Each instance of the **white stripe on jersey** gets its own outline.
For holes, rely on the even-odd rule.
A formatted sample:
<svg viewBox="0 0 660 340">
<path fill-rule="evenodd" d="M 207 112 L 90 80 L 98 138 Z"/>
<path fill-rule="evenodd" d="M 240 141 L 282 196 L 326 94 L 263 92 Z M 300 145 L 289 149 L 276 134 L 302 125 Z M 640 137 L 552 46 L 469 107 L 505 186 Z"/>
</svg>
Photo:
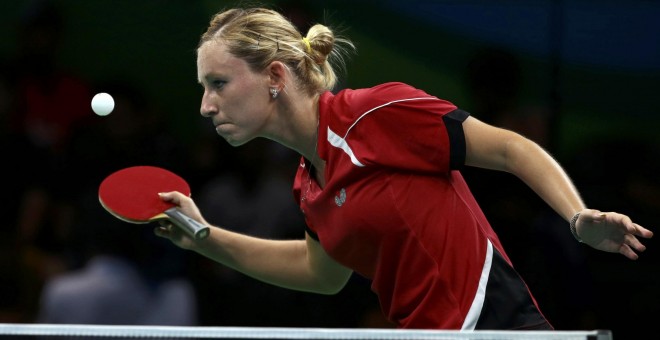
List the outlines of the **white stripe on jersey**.
<svg viewBox="0 0 660 340">
<path fill-rule="evenodd" d="M 348 128 L 344 137 L 341 137 L 335 133 L 328 127 L 328 132 L 327 136 L 328 142 L 332 145 L 343 150 L 350 158 L 353 164 L 360 167 L 365 167 L 356 157 L 349 145 L 347 144 L 346 139 L 351 129 L 364 117 L 368 114 L 380 108 L 399 102 L 419 100 L 438 100 L 438 98 L 432 97 L 419 97 L 417 98 L 409 98 L 391 101 L 375 107 L 365 112 Z"/>
<path fill-rule="evenodd" d="M 475 297 L 463 323 L 461 330 L 474 330 L 480 315 L 486 295 L 486 289 L 493 258 L 493 246 L 489 239 L 487 239 L 487 252 L 479 283 Z"/>
<path fill-rule="evenodd" d="M 345 139 L 350 131 L 363 117 L 372 112 L 378 109 L 395 103 L 408 101 L 421 100 L 439 100 L 438 98 L 434 97 L 420 97 L 416 98 L 410 98 L 402 99 L 391 101 L 375 107 L 365 112 L 361 115 L 356 120 L 347 130 L 345 135 L 343 138 Z"/>
<path fill-rule="evenodd" d="M 365 167 L 355 156 L 351 148 L 347 143 L 345 139 L 339 136 L 335 133 L 328 127 L 327 132 L 327 138 L 329 143 L 334 146 L 343 150 L 350 158 L 353 164 L 360 167 Z"/>
</svg>

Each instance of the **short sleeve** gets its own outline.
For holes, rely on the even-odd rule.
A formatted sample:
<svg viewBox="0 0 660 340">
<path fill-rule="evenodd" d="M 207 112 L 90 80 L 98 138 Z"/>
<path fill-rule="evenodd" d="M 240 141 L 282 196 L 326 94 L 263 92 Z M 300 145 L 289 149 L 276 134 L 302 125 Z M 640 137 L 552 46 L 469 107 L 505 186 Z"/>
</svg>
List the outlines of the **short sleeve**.
<svg viewBox="0 0 660 340">
<path fill-rule="evenodd" d="M 444 125 L 446 126 L 450 147 L 450 170 L 459 170 L 464 166 L 466 154 L 466 143 L 462 124 L 466 120 L 470 113 L 459 109 L 450 112 L 443 116 Z"/>
<path fill-rule="evenodd" d="M 409 100 L 394 101 L 381 106 L 365 115 L 346 132 L 345 139 L 359 161 L 367 166 L 371 165 L 382 166 L 408 171 L 429 173 L 448 172 L 461 167 L 465 161 L 465 139 L 461 123 L 469 116 L 467 112 L 459 109 L 450 102 L 428 95 L 415 97 Z"/>
</svg>

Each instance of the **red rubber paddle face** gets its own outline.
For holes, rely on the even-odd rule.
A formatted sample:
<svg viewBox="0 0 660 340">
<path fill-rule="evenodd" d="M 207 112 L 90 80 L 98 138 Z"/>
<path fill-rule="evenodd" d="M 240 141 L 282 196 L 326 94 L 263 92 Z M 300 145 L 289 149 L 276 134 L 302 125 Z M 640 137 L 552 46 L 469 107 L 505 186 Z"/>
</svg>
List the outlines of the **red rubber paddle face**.
<svg viewBox="0 0 660 340">
<path fill-rule="evenodd" d="M 190 196 L 190 187 L 184 179 L 169 170 L 152 166 L 135 166 L 122 169 L 111 174 L 102 181 L 99 188 L 99 200 L 101 204 L 108 212 L 125 221 L 133 223 L 146 223 L 164 217 L 163 212 L 175 205 L 161 200 L 157 193 L 163 192 L 178 191 L 185 195 Z"/>
</svg>

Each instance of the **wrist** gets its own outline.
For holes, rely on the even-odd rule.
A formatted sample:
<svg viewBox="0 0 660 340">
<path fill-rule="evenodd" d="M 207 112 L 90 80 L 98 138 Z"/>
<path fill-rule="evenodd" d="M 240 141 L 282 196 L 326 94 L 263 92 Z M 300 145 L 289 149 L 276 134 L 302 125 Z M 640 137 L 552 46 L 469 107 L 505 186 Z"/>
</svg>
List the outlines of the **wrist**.
<svg viewBox="0 0 660 340">
<path fill-rule="evenodd" d="M 576 227 L 577 221 L 580 215 L 580 212 L 578 212 L 572 217 L 569 223 L 569 227 L 571 232 L 573 236 L 578 242 L 583 243 L 583 241 L 577 233 L 577 231 Z"/>
</svg>

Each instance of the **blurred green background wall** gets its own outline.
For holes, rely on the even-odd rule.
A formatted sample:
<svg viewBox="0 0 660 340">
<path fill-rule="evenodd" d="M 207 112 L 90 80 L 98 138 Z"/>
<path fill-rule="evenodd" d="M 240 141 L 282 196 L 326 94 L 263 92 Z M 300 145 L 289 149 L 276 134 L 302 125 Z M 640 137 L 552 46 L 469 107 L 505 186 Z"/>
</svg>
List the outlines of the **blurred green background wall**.
<svg viewBox="0 0 660 340">
<path fill-rule="evenodd" d="M 557 59 L 552 48 L 554 11 L 559 1 L 501 2 L 496 6 L 490 1 L 409 1 L 277 1 L 257 2 L 283 8 L 299 8 L 305 11 L 309 22 L 323 22 L 342 29 L 342 33 L 357 42 L 358 54 L 350 62 L 343 86 L 360 87 L 393 80 L 408 82 L 471 111 L 473 106 L 466 82 L 467 62 L 483 48 L 501 48 L 514 54 L 520 64 L 522 76 L 519 101 L 525 105 L 556 106 L 556 153 L 569 155 L 585 140 L 610 136 L 629 135 L 654 142 L 659 142 L 660 104 L 656 99 L 660 81 L 660 60 L 648 67 L 639 68 L 634 65 L 605 65 L 566 62 Z M 118 0 L 69 0 L 61 2 L 66 20 L 65 38 L 59 58 L 63 65 L 93 81 L 127 77 L 148 91 L 151 100 L 166 111 L 177 133 L 187 138 L 197 113 L 201 90 L 196 83 L 194 48 L 212 13 L 235 3 L 230 1 Z M 628 39 L 642 39 L 641 44 L 658 45 L 657 35 L 643 34 L 628 27 L 644 3 L 648 12 L 659 13 L 658 4 L 648 1 L 610 1 L 600 5 L 623 9 L 613 30 Z M 11 56 L 15 49 L 17 37 L 13 33 L 29 1 L 3 1 L 0 7 L 0 56 Z M 435 21 L 415 15 L 414 7 L 424 3 L 445 5 L 440 9 L 460 8 L 459 14 L 473 9 L 473 22 L 466 23 L 477 28 L 467 33 L 441 16 Z M 549 51 L 539 53 L 507 45 L 506 36 L 515 36 L 538 27 L 549 30 L 529 39 L 545 39 L 537 44 L 547 44 Z M 593 44 L 583 48 L 618 43 L 607 38 L 610 30 L 600 32 L 597 26 L 589 39 Z M 491 34 L 479 34 L 478 25 L 501 27 L 499 21 L 508 23 L 500 41 Z M 645 57 L 659 59 L 656 49 L 640 50 L 621 45 L 613 47 L 631 55 L 653 54 Z M 590 4 L 584 11 L 596 11 L 592 15 L 598 19 L 598 4 L 591 2 L 564 2 L 568 4 Z M 568 28 L 571 20 L 589 20 L 581 17 L 572 18 L 569 11 L 562 19 Z M 531 10 L 539 20 L 534 22 L 522 20 Z M 572 31 L 564 31 L 559 39 L 569 42 Z M 498 8 L 507 8 L 506 17 L 498 17 Z M 412 7 L 407 11 L 401 11 L 396 6 Z M 627 7 L 636 9 L 629 14 L 624 13 Z M 647 28 L 653 31 L 658 25 Z"/>
</svg>

